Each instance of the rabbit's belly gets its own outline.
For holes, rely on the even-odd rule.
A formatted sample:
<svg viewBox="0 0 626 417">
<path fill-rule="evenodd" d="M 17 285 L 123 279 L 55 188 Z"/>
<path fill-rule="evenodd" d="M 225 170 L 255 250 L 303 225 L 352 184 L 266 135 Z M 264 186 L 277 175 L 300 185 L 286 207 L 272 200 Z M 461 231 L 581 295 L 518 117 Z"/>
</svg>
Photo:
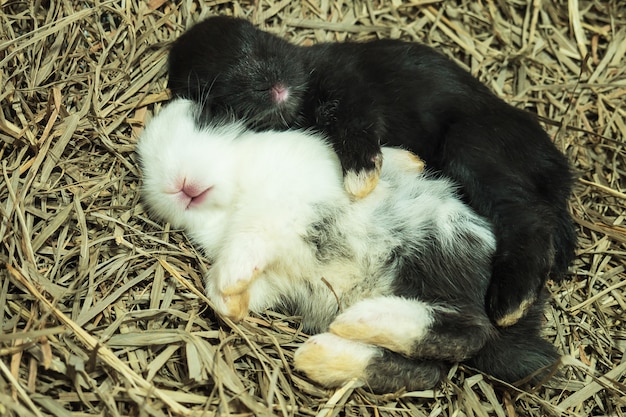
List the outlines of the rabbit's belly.
<svg viewBox="0 0 626 417">
<path fill-rule="evenodd" d="M 282 291 L 276 307 L 284 309 L 290 314 L 300 316 L 305 331 L 315 332 L 324 331 L 337 315 L 352 305 L 362 300 L 382 296 L 391 295 L 392 278 L 369 271 L 365 268 L 354 265 L 348 263 L 332 268 L 323 268 L 302 280 L 291 281 L 291 284 Z"/>
</svg>

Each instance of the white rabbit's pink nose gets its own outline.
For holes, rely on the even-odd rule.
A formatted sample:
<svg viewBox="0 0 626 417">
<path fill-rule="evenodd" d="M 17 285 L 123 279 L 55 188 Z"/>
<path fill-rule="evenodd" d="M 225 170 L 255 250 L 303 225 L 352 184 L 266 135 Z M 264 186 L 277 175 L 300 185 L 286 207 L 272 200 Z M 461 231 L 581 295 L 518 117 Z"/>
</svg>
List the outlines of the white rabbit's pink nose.
<svg viewBox="0 0 626 417">
<path fill-rule="evenodd" d="M 200 195 L 204 190 L 196 185 L 192 183 L 188 183 L 187 181 L 184 181 L 182 187 L 181 191 L 186 195 L 191 198 L 194 198 Z"/>
<path fill-rule="evenodd" d="M 186 208 L 190 208 L 196 206 L 200 204 L 205 200 L 213 186 L 206 186 L 195 183 L 186 179 L 183 179 L 180 184 L 176 193 L 182 201 Z"/>
</svg>

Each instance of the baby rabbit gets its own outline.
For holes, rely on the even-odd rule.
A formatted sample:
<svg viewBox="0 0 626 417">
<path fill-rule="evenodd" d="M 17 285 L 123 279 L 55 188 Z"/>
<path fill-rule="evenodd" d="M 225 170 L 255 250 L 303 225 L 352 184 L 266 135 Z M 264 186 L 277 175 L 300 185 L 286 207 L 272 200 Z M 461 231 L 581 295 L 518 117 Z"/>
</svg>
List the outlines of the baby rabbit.
<svg viewBox="0 0 626 417">
<path fill-rule="evenodd" d="M 463 69 L 426 45 L 390 40 L 380 40 L 362 43 L 332 43 L 300 47 L 253 27 L 248 21 L 216 15 L 196 25 L 176 40 L 170 51 L 168 85 L 174 97 L 187 97 L 203 104 L 203 114 L 199 123 L 224 115 L 240 120 L 253 129 L 315 128 L 325 134 L 340 159 L 349 193 L 361 198 L 375 187 L 382 161 L 380 145 L 401 146 L 421 156 L 431 170 L 440 172 L 460 184 L 463 198 L 474 210 L 493 224 L 497 245 L 486 302 L 489 315 L 499 326 L 508 326 L 516 322 L 532 305 L 548 278 L 562 279 L 574 255 L 575 233 L 567 205 L 573 181 L 567 161 L 532 116 L 505 103 Z"/>
<path fill-rule="evenodd" d="M 344 191 L 340 161 L 322 134 L 297 130 L 256 132 L 246 129 L 242 124 L 216 120 L 201 127 L 197 119 L 203 117 L 200 103 L 176 98 L 148 123 L 136 146 L 143 172 L 143 199 L 151 214 L 184 230 L 213 262 L 206 278 L 206 290 L 218 313 L 240 320 L 249 312 L 277 308 L 302 317 L 303 329 L 316 334 L 295 352 L 295 367 L 325 386 L 338 386 L 355 377 L 377 392 L 433 388 L 453 362 L 463 361 L 504 380 L 515 381 L 553 362 L 558 356 L 551 345 L 539 337 L 542 303 L 537 301 L 530 308 L 530 313 L 509 328 L 495 328 L 483 308 L 496 244 L 490 225 L 460 200 L 451 181 L 426 174 L 422 162 L 413 154 L 401 149 L 382 148 L 385 161 L 378 186 L 366 197 L 353 201 Z"/>
</svg>

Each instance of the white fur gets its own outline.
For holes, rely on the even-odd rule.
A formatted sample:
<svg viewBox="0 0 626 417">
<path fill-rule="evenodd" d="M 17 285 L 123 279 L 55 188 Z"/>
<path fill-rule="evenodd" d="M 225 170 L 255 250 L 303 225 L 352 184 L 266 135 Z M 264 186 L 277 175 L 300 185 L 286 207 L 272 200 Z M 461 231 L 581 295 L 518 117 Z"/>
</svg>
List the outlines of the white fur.
<svg viewBox="0 0 626 417">
<path fill-rule="evenodd" d="M 382 349 L 362 343 L 344 339 L 331 333 L 322 333 L 311 337 L 300 347 L 296 351 L 294 355 L 294 366 L 322 385 L 329 386 L 337 386 L 347 381 L 355 378 L 364 384 L 367 379 L 366 368 L 373 359 L 382 355 Z"/>
<path fill-rule="evenodd" d="M 443 180 L 422 180 L 423 164 L 407 151 L 383 148 L 384 162 L 379 184 L 366 198 L 352 202 L 344 189 L 341 169 L 337 156 L 319 135 L 301 131 L 269 132 L 249 132 L 236 123 L 199 129 L 194 121 L 194 106 L 190 101 L 179 99 L 171 102 L 149 123 L 139 141 L 137 149 L 143 169 L 145 201 L 152 213 L 175 226 L 184 228 L 214 263 L 206 279 L 207 292 L 220 313 L 239 319 L 249 310 L 259 312 L 288 300 L 295 305 L 307 329 L 325 329 L 339 311 L 365 298 L 391 295 L 394 275 L 387 275 L 382 268 L 391 248 L 402 242 L 402 237 L 389 232 L 391 227 L 411 231 L 410 241 L 422 244 L 427 222 L 437 218 L 438 235 L 453 236 L 454 229 L 446 229 L 450 219 L 468 215 L 468 210 L 457 198 L 451 198 L 451 184 Z M 345 258 L 338 257 L 321 262 L 311 244 L 305 239 L 312 225 L 323 217 L 325 210 L 335 210 L 336 217 L 335 231 L 348 251 Z M 196 184 L 202 189 L 210 187 L 206 200 L 191 207 L 176 194 L 183 182 Z M 488 228 L 484 227 L 485 240 L 494 244 Z M 475 216 L 467 222 L 481 224 Z M 414 326 L 424 326 L 419 320 Z"/>
<path fill-rule="evenodd" d="M 245 131 L 236 123 L 199 130 L 194 123 L 192 102 L 178 99 L 164 108 L 147 126 L 139 141 L 137 149 L 143 168 L 145 201 L 154 214 L 175 226 L 185 229 L 215 263 L 207 279 L 215 282 L 218 293 L 241 292 L 232 288 L 244 287 L 270 265 L 284 271 L 296 271 L 311 268 L 310 250 L 300 238 L 315 215 L 313 208 L 316 202 L 334 201 L 346 206 L 350 200 L 342 189 L 340 168 L 336 155 L 327 145 L 321 146 L 318 138 L 303 132 L 277 132 L 254 133 Z M 182 181 L 197 183 L 205 187 L 212 187 L 207 199 L 200 205 L 190 208 L 176 194 Z M 259 312 L 276 302 L 276 294 L 256 294 L 251 303 Z M 266 291 L 282 291 L 281 284 L 276 281 L 275 285 L 264 285 Z M 280 258 L 282 265 L 272 265 Z M 286 177 L 285 172 L 295 173 Z M 274 146 L 268 147 L 269 140 Z"/>
<path fill-rule="evenodd" d="M 393 351 L 407 355 L 411 353 L 415 343 L 420 342 L 429 331 L 433 323 L 433 312 L 437 307 L 421 301 L 394 296 L 378 297 L 361 300 L 336 317 L 330 327 L 330 332 L 344 338 L 383 347 Z"/>
</svg>

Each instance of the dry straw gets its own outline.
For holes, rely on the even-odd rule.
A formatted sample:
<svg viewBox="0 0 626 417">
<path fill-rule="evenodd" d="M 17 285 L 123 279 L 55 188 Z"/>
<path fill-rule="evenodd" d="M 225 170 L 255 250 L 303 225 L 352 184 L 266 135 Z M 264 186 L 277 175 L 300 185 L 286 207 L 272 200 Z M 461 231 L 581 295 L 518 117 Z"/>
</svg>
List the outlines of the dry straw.
<svg viewBox="0 0 626 417">
<path fill-rule="evenodd" d="M 623 416 L 626 408 L 625 355 L 626 262 L 625 187 L 626 8 L 621 0 L 597 1 L 486 0 L 480 1 L 395 0 L 209 1 L 122 0 L 112 1 L 0 1 L 0 330 L 0 415 L 41 416 L 185 416 L 189 415 L 380 416 Z M 291 368 L 292 351 L 307 337 L 299 331 L 297 319 L 270 312 L 236 325 L 217 318 L 200 290 L 206 263 L 182 233 L 148 219 L 139 198 L 140 176 L 133 147 L 144 124 L 165 99 L 165 64 L 168 44 L 202 16 L 219 13 L 246 17 L 261 27 L 299 44 L 385 37 L 426 42 L 450 56 L 510 103 L 537 113 L 559 148 L 566 154 L 579 178 L 570 207 L 577 224 L 580 244 L 569 282 L 549 285 L 553 298 L 546 312 L 546 336 L 566 355 L 560 367 L 563 377 L 537 387 L 511 387 L 459 365 L 436 390 L 375 396 L 352 382 L 334 392 L 320 388 Z"/>
</svg>

